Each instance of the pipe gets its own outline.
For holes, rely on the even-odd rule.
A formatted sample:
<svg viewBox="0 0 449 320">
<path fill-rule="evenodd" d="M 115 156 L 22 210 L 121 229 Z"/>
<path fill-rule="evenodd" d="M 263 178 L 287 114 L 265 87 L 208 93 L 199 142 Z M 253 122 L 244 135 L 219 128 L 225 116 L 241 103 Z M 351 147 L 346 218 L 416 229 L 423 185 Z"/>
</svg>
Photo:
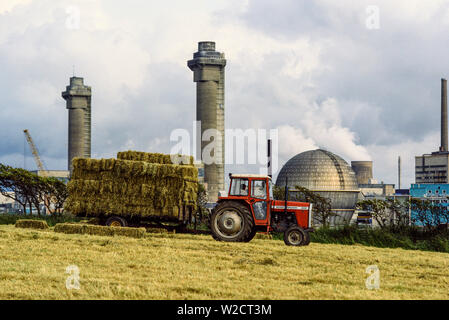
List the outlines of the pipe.
<svg viewBox="0 0 449 320">
<path fill-rule="evenodd" d="M 267 173 L 270 178 L 272 178 L 272 163 L 271 146 L 271 139 L 268 139 L 267 148 L 267 156 L 268 160 L 267 165 Z"/>
<path fill-rule="evenodd" d="M 440 151 L 445 152 L 449 151 L 448 150 L 448 119 L 447 98 L 447 80 L 445 79 L 441 79 L 441 144 Z"/>
</svg>

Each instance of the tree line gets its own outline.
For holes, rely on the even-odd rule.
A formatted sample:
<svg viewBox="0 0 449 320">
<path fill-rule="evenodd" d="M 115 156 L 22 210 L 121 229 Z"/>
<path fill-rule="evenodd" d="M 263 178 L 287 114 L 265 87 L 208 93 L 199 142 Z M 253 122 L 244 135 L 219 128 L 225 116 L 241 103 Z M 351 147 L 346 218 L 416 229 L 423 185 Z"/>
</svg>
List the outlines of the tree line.
<svg viewBox="0 0 449 320">
<path fill-rule="evenodd" d="M 357 209 L 369 212 L 381 229 L 399 229 L 410 225 L 421 226 L 427 231 L 432 232 L 437 231 L 440 227 L 449 224 L 449 214 L 448 207 L 439 202 L 433 201 L 426 199 L 414 198 L 410 198 L 404 201 L 400 201 L 391 198 L 386 200 L 380 199 L 368 199 L 358 202 Z"/>
<path fill-rule="evenodd" d="M 25 214 L 28 207 L 31 215 L 33 207 L 35 207 L 39 216 L 41 215 L 41 209 L 40 204 L 43 202 L 49 213 L 59 213 L 63 211 L 64 203 L 68 195 L 67 185 L 59 179 L 52 177 L 42 177 L 29 171 L 20 168 L 16 168 L 6 165 L 0 163 L 0 194 L 17 202 L 23 207 L 23 211 Z"/>
</svg>

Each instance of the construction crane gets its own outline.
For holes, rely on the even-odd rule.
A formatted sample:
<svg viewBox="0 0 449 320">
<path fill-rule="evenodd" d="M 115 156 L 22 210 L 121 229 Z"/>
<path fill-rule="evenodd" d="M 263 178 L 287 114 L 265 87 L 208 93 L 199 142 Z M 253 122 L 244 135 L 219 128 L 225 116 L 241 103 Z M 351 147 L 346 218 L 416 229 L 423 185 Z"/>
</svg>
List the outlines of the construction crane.
<svg viewBox="0 0 449 320">
<path fill-rule="evenodd" d="M 47 175 L 47 170 L 46 170 L 42 161 L 40 158 L 38 151 L 34 143 L 28 130 L 26 129 L 22 132 L 24 132 L 26 139 L 29 145 L 31 150 L 38 169 L 40 171 L 41 171 L 42 176 L 46 177 Z"/>
<path fill-rule="evenodd" d="M 26 129 L 23 131 L 24 133 L 27 141 L 29 145 L 31 150 L 38 169 L 41 173 L 41 176 L 46 177 L 48 176 L 48 171 L 45 167 L 43 162 L 40 158 L 37 148 L 34 143 L 28 130 Z M 44 194 L 44 202 L 47 209 L 48 207 L 50 215 L 51 214 L 55 212 L 54 211 L 50 209 L 50 200 L 48 196 Z"/>
</svg>

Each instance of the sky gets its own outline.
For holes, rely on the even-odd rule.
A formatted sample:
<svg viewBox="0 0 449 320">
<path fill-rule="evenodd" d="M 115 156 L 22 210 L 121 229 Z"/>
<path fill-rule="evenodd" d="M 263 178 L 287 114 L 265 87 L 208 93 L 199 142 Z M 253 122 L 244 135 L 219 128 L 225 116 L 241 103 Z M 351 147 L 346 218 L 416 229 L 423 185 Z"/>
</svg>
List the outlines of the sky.
<svg viewBox="0 0 449 320">
<path fill-rule="evenodd" d="M 397 0 L 393 1 L 335 0 L 245 0 L 179 0 L 157 1 L 131 0 L 126 2 L 115 0 L 1 0 L 0 8 L 0 162 L 29 169 L 36 168 L 23 134 L 23 128 L 29 130 L 48 169 L 67 169 L 67 111 L 61 95 L 73 74 L 84 78 L 85 84 L 92 87 L 92 157 L 114 158 L 118 151 L 131 149 L 152 152 L 169 152 L 173 146 L 170 136 L 174 129 L 184 128 L 191 131 L 196 114 L 196 91 L 192 73 L 186 65 L 200 41 L 215 41 L 217 51 L 224 52 L 227 59 L 225 89 L 225 126 L 231 129 L 278 130 L 279 166 L 298 153 L 311 149 L 326 148 L 347 160 L 373 160 L 374 178 L 385 183 L 397 183 L 397 157 L 402 157 L 403 187 L 414 182 L 414 156 L 438 150 L 440 143 L 440 80 L 449 76 L 448 42 L 449 20 L 449 1 Z M 227 166 L 227 170 L 244 172 L 255 168 L 244 166 Z"/>
</svg>

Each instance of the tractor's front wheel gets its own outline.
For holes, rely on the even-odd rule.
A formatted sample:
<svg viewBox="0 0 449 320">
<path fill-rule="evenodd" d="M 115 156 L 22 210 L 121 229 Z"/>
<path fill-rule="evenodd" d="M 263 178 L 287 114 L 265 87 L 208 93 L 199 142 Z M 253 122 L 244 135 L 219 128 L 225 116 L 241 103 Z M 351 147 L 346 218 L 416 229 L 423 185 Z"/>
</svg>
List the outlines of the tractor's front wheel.
<svg viewBox="0 0 449 320">
<path fill-rule="evenodd" d="M 252 215 L 248 207 L 241 203 L 234 201 L 223 201 L 216 205 L 212 212 L 210 222 L 210 226 L 213 238 L 219 241 L 236 242 L 243 242 L 250 241 L 254 235 L 255 228 Z"/>
<path fill-rule="evenodd" d="M 307 232 L 305 230 L 298 226 L 290 226 L 284 233 L 284 242 L 286 245 L 293 246 L 300 246 L 307 245 L 309 242 L 309 236 Z"/>
</svg>

